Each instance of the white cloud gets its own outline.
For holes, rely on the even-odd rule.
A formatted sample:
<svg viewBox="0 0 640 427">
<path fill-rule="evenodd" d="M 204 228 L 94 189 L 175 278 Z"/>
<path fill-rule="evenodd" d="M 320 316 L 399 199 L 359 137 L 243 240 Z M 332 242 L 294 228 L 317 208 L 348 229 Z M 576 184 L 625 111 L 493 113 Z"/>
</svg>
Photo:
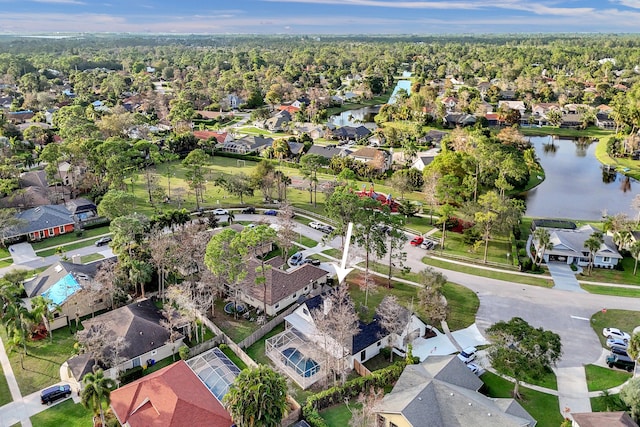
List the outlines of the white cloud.
<svg viewBox="0 0 640 427">
<path fill-rule="evenodd" d="M 632 8 L 640 9 L 640 0 L 612 0 L 612 3 L 614 3 L 622 5 L 627 7 Z"/>
<path fill-rule="evenodd" d="M 32 2 L 39 3 L 55 4 L 74 5 L 86 5 L 86 3 L 82 1 L 74 0 L 31 0 Z"/>
</svg>

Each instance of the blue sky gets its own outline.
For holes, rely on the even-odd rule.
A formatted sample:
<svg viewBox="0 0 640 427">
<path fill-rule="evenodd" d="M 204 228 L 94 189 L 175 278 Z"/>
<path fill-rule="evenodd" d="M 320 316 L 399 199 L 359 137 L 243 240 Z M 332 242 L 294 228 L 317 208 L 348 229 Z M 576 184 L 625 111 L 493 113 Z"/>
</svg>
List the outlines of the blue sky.
<svg viewBox="0 0 640 427">
<path fill-rule="evenodd" d="M 634 33 L 640 31 L 640 0 L 458 0 L 452 1 L 428 0 L 171 0 L 0 0 L 0 33 L 61 32 L 237 33 L 296 34 L 403 34 L 555 32 L 603 32 Z"/>
</svg>

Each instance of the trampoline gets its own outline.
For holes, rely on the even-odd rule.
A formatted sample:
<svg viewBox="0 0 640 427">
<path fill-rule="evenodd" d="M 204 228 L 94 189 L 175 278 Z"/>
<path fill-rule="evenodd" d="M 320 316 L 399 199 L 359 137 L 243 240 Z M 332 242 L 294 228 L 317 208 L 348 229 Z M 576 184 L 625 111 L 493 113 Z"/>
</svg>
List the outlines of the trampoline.
<svg viewBox="0 0 640 427">
<path fill-rule="evenodd" d="M 246 309 L 244 305 L 240 304 L 234 305 L 234 303 L 232 302 L 228 302 L 224 307 L 224 312 L 227 314 L 232 314 L 236 313 L 241 314 L 246 311 Z"/>
</svg>

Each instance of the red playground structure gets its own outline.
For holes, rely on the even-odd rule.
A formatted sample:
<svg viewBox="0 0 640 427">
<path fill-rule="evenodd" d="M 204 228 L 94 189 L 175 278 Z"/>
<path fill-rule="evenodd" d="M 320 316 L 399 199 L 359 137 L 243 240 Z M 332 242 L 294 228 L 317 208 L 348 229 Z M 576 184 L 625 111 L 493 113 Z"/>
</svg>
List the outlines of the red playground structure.
<svg viewBox="0 0 640 427">
<path fill-rule="evenodd" d="M 390 194 L 386 194 L 379 192 L 374 191 L 374 187 L 372 183 L 368 191 L 365 184 L 361 190 L 355 193 L 360 197 L 369 197 L 379 202 L 384 206 L 389 206 L 391 212 L 395 213 L 398 212 L 399 203 L 394 200 Z"/>
</svg>

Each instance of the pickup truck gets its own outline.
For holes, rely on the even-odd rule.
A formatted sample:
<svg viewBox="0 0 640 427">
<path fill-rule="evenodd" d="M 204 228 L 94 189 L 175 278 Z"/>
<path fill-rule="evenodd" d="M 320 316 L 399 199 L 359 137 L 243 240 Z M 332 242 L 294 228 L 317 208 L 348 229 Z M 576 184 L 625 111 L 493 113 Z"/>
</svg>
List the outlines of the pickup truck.
<svg viewBox="0 0 640 427">
<path fill-rule="evenodd" d="M 606 361 L 607 365 L 611 368 L 615 367 L 626 370 L 629 372 L 633 371 L 635 365 L 635 361 L 629 357 L 616 354 L 612 354 L 607 357 Z"/>
</svg>

